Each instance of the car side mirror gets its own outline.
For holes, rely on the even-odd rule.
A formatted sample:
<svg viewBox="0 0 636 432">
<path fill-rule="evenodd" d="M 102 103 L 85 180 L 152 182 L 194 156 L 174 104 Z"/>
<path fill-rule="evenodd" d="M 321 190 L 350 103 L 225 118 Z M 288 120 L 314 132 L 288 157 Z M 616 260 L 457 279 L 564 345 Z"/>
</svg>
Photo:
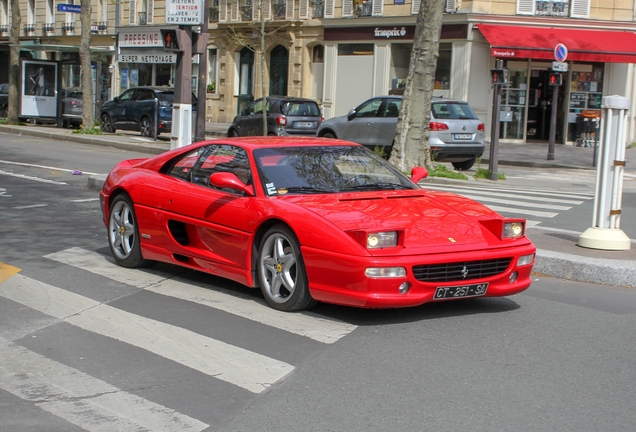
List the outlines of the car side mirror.
<svg viewBox="0 0 636 432">
<path fill-rule="evenodd" d="M 357 114 L 355 109 L 351 109 L 348 113 L 347 115 L 347 119 L 350 120 L 351 120 L 356 117 L 356 113 Z"/>
<path fill-rule="evenodd" d="M 428 172 L 425 168 L 421 167 L 414 167 L 411 172 L 411 180 L 415 183 L 417 184 L 420 180 L 427 177 L 428 176 Z"/>
<path fill-rule="evenodd" d="M 252 185 L 247 185 L 242 182 L 234 173 L 226 172 L 219 172 L 213 173 L 210 177 L 210 184 L 215 187 L 220 189 L 227 188 L 242 191 L 245 195 L 250 196 L 254 196 L 254 190 Z"/>
<path fill-rule="evenodd" d="M 113 99 L 115 103 L 118 103 L 120 99 L 118 98 L 120 97 L 114 97 L 114 99 Z"/>
</svg>

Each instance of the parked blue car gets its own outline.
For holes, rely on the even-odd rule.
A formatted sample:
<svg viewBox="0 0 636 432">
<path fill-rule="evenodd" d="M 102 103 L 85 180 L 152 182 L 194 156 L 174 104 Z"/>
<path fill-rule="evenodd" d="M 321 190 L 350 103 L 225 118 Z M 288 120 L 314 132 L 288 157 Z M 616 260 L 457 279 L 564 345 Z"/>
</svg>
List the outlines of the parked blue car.
<svg viewBox="0 0 636 432">
<path fill-rule="evenodd" d="M 135 87 L 127 90 L 117 97 L 107 102 L 102 106 L 100 116 L 103 132 L 114 133 L 117 129 L 139 131 L 143 137 L 154 137 L 154 123 L 155 109 L 157 110 L 157 134 L 171 132 L 172 120 L 172 112 L 174 96 L 174 89 L 169 87 Z M 193 93 L 192 98 L 192 111 L 196 112 L 197 99 Z M 155 108 L 155 97 L 158 101 L 157 107 Z"/>
</svg>

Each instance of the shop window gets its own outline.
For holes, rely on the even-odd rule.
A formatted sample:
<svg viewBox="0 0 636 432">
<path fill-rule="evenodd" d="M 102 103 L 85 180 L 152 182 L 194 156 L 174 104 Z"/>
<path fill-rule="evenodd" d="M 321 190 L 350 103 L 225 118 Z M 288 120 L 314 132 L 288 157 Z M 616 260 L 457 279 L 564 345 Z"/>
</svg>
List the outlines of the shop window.
<svg viewBox="0 0 636 432">
<path fill-rule="evenodd" d="M 604 64 L 574 64 L 572 70 L 569 85 L 568 128 L 567 133 L 568 141 L 573 141 L 580 145 L 591 146 L 590 141 L 594 140 L 595 136 L 597 121 L 600 117 L 603 92 Z"/>
<path fill-rule="evenodd" d="M 448 43 L 439 43 L 439 54 L 435 76 L 434 88 L 437 90 L 450 90 L 451 64 L 452 44 Z"/>
<path fill-rule="evenodd" d="M 582 18 L 589 18 L 590 14 L 590 0 L 517 0 L 517 14 L 524 15 L 550 16 Z"/>
<path fill-rule="evenodd" d="M 500 138 L 507 139 L 523 139 L 526 122 L 526 106 L 536 107 L 537 103 L 536 97 L 528 101 L 528 93 L 527 84 L 528 78 L 527 69 L 519 70 L 509 69 L 508 74 L 508 85 L 504 86 L 502 90 L 500 118 Z M 535 138 L 536 130 L 533 122 L 528 122 L 528 138 Z"/>
</svg>

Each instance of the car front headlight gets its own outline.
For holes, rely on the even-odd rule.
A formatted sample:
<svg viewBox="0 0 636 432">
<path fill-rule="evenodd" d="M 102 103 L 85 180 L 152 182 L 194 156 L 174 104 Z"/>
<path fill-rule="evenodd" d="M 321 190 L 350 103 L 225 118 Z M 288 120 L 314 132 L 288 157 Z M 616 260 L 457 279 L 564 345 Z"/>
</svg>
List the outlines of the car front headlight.
<svg viewBox="0 0 636 432">
<path fill-rule="evenodd" d="M 372 233 L 367 236 L 367 249 L 376 249 L 385 248 L 396 247 L 398 243 L 398 235 L 397 231 L 393 231 L 389 232 L 384 232 Z"/>
<path fill-rule="evenodd" d="M 524 222 L 506 222 L 503 226 L 502 238 L 511 238 L 513 239 L 522 237 L 524 234 Z"/>
</svg>

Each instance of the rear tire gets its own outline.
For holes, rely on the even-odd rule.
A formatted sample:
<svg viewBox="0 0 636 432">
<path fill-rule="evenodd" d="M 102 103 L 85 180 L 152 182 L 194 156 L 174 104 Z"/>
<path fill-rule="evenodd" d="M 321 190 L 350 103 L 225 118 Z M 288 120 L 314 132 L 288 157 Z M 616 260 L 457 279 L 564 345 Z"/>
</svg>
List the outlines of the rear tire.
<svg viewBox="0 0 636 432">
<path fill-rule="evenodd" d="M 239 136 L 238 132 L 234 129 L 230 129 L 227 134 L 228 137 L 239 137 Z"/>
<path fill-rule="evenodd" d="M 152 123 L 148 117 L 144 117 L 141 119 L 140 126 L 140 131 L 142 136 L 147 137 L 154 137 L 153 127 Z"/>
<path fill-rule="evenodd" d="M 476 160 L 477 159 L 473 158 L 468 160 L 460 162 L 452 162 L 453 167 L 457 170 L 461 171 L 470 169 L 474 164 Z"/>
<path fill-rule="evenodd" d="M 332 132 L 327 132 L 322 135 L 321 136 L 321 137 L 333 139 L 337 139 L 337 136 Z"/>
</svg>

